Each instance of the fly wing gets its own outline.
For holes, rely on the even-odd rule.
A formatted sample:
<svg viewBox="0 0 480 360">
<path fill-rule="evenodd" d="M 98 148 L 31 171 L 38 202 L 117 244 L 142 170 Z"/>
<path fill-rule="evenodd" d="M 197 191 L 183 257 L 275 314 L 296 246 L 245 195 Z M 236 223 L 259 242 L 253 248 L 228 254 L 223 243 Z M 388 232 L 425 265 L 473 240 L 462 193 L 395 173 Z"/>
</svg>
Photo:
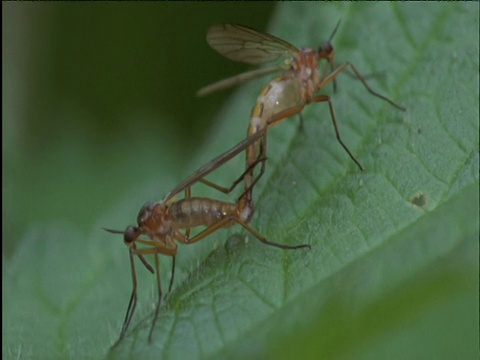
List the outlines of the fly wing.
<svg viewBox="0 0 480 360">
<path fill-rule="evenodd" d="M 209 28 L 207 32 L 207 41 L 210 46 L 222 55 L 231 60 L 256 65 L 272 61 L 277 59 L 282 56 L 290 56 L 299 51 L 296 47 L 287 42 L 269 34 L 259 32 L 253 29 L 237 24 L 218 24 Z"/>
<path fill-rule="evenodd" d="M 238 85 L 250 79 L 265 75 L 275 71 L 288 69 L 288 66 L 284 65 L 274 66 L 265 68 L 261 68 L 242 73 L 219 81 L 204 87 L 199 90 L 196 95 L 199 96 L 204 96 L 220 90 L 221 90 Z"/>
<path fill-rule="evenodd" d="M 254 134 L 249 136 L 236 145 L 207 163 L 183 181 L 180 183 L 165 196 L 162 201 L 166 203 L 180 192 L 193 185 L 203 178 L 240 153 L 253 143 L 260 140 L 266 133 L 266 129 L 262 129 Z"/>
</svg>

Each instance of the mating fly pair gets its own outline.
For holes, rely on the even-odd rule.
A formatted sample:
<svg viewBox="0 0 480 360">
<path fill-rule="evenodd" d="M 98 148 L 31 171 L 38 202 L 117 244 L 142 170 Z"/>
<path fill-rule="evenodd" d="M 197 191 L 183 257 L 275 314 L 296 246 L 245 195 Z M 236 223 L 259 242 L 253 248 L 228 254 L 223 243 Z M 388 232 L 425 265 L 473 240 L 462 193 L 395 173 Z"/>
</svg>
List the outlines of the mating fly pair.
<svg viewBox="0 0 480 360">
<path fill-rule="evenodd" d="M 287 118 L 300 113 L 307 104 L 314 102 L 327 102 L 337 139 L 344 149 L 362 171 L 362 166 L 341 139 L 335 116 L 331 97 L 317 93 L 332 82 L 336 90 L 335 78 L 341 73 L 350 68 L 355 76 L 371 94 L 404 111 L 404 108 L 370 88 L 365 79 L 350 61 L 336 66 L 334 60 L 334 51 L 331 41 L 339 25 L 339 22 L 329 39 L 316 50 L 310 48 L 298 49 L 284 40 L 240 25 L 228 24 L 214 25 L 207 32 L 207 41 L 211 47 L 227 58 L 251 64 L 260 64 L 273 61 L 283 56 L 289 58 L 284 64 L 250 71 L 215 83 L 200 90 L 197 95 L 203 95 L 238 84 L 247 80 L 276 71 L 283 70 L 282 74 L 272 80 L 262 89 L 252 110 L 246 139 L 208 163 L 182 182 L 160 202 L 145 204 L 140 211 L 137 220 L 139 226 L 130 226 L 124 231 L 104 229 L 112 233 L 123 234 L 125 243 L 129 249 L 133 288 L 120 336 L 114 346 L 120 342 L 125 334 L 135 311 L 137 299 L 137 285 L 134 259 L 136 255 L 149 271 L 156 274 L 159 297 L 149 335 L 150 342 L 159 311 L 162 294 L 159 269 L 159 254 L 172 256 L 172 274 L 169 289 L 172 287 L 177 249 L 175 240 L 185 244 L 190 244 L 199 241 L 217 230 L 235 224 L 241 225 L 255 237 L 266 244 L 284 249 L 296 249 L 310 247 L 310 245 L 302 245 L 290 246 L 269 241 L 248 225 L 254 210 L 252 195 L 254 185 L 264 173 L 267 153 L 267 130 L 272 126 Z M 230 188 L 225 188 L 205 179 L 206 176 L 243 151 L 246 151 L 246 169 Z M 235 204 L 208 198 L 191 197 L 191 186 L 199 182 L 205 184 L 225 193 L 230 193 L 242 180 L 244 184 L 244 191 Z M 207 227 L 194 237 L 190 237 L 190 229 L 199 226 Z M 155 255 L 155 269 L 145 260 L 144 255 Z M 185 198 L 174 202 L 173 197 L 185 190 Z M 260 163 L 261 169 L 259 175 L 254 176 L 254 168 Z M 138 249 L 137 244 L 141 244 L 145 246 Z"/>
</svg>

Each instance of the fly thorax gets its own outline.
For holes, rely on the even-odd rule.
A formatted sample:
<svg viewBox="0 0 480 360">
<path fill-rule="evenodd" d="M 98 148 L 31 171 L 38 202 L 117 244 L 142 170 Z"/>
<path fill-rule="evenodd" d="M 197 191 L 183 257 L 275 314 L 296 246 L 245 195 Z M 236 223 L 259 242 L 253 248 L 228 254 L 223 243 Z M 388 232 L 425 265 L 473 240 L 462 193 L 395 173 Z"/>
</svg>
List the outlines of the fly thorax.
<svg viewBox="0 0 480 360">
<path fill-rule="evenodd" d="M 148 202 L 141 208 L 137 216 L 137 222 L 139 226 L 141 226 L 151 219 L 153 215 L 155 206 L 156 206 L 156 203 L 150 202 Z"/>
<path fill-rule="evenodd" d="M 172 226 L 170 222 L 168 221 L 163 221 L 157 224 L 156 232 L 157 234 L 166 235 L 172 233 Z"/>
<path fill-rule="evenodd" d="M 314 49 L 308 48 L 303 48 L 296 56 L 293 65 L 296 75 L 302 85 L 304 93 L 309 102 L 312 101 L 314 94 L 315 96 L 316 87 L 319 81 L 318 64 L 317 54 Z"/>
<path fill-rule="evenodd" d="M 155 203 L 148 203 L 143 206 L 139 213 L 138 218 L 138 222 L 139 226 L 147 232 L 160 233 L 165 234 L 169 229 L 169 222 L 167 219 L 166 205 L 160 201 Z"/>
</svg>

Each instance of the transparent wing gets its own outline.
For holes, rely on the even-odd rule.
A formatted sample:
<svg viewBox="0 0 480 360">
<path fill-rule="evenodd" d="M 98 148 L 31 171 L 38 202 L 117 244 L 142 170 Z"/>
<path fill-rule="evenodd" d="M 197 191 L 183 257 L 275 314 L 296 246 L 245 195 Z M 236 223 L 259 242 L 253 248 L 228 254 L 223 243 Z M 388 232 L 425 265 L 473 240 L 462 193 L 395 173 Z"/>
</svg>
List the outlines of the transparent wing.
<svg viewBox="0 0 480 360">
<path fill-rule="evenodd" d="M 204 87 L 199 90 L 196 95 L 199 96 L 204 96 L 214 92 L 238 85 L 244 82 L 253 78 L 268 74 L 269 73 L 280 70 L 286 70 L 288 67 L 285 65 L 279 65 L 277 66 L 257 69 L 239 74 L 219 81 Z"/>
<path fill-rule="evenodd" d="M 255 65 L 272 61 L 282 56 L 290 56 L 299 51 L 296 47 L 287 42 L 269 34 L 259 32 L 253 29 L 237 24 L 218 24 L 209 28 L 207 32 L 207 41 L 210 46 L 222 55 L 231 60 Z"/>
<path fill-rule="evenodd" d="M 163 202 L 167 202 L 180 192 L 191 186 L 206 176 L 243 151 L 249 146 L 264 136 L 266 129 L 262 129 L 254 134 L 249 136 L 236 145 L 207 163 L 179 184 L 164 197 Z"/>
</svg>

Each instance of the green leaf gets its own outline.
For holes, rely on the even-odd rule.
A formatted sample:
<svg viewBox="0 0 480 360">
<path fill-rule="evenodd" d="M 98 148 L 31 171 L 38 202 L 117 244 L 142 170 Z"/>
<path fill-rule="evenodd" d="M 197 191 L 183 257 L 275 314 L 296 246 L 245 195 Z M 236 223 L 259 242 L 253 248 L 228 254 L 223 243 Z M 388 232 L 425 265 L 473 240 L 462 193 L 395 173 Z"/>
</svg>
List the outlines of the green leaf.
<svg viewBox="0 0 480 360">
<path fill-rule="evenodd" d="M 281 358 L 403 358 L 478 358 L 479 172 L 478 4 L 334 3 L 283 3 L 277 7 L 269 32 L 298 46 L 316 46 L 326 39 L 339 19 L 343 21 L 333 41 L 337 64 L 350 60 L 363 73 L 383 74 L 369 80 L 370 86 L 408 108 L 406 114 L 367 93 L 360 83 L 347 76 L 338 77 L 338 92 L 332 95 L 336 116 L 343 139 L 367 170 L 361 174 L 336 140 L 326 104 L 310 105 L 303 111 L 304 132 L 298 130 L 298 119 L 289 119 L 269 132 L 267 173 L 255 190 L 256 210 L 251 226 L 272 240 L 288 244 L 312 244 L 312 250 L 285 251 L 262 245 L 239 227 L 217 232 L 203 241 L 187 247 L 180 244 L 174 289 L 164 301 L 151 345 L 146 342 L 156 299 L 155 277 L 137 265 L 139 287 L 138 308 L 126 337 L 115 351 L 108 352 L 120 331 L 131 288 L 127 251 L 121 242 L 121 237 L 99 232 L 100 226 L 122 227 L 133 222 L 140 204 L 170 185 L 171 177 L 159 184 L 154 178 L 147 186 L 129 194 L 119 194 L 119 207 L 99 219 L 88 235 L 65 223 L 30 227 L 14 256 L 3 264 L 3 355 L 7 358 L 98 358 L 107 354 L 111 358 Z M 219 124 L 207 145 L 187 166 L 190 171 L 242 139 L 250 110 L 261 87 L 268 80 L 264 79 L 239 87 L 219 116 Z M 226 185 L 243 166 L 241 156 L 220 169 L 215 181 Z M 164 291 L 170 275 L 170 259 L 161 257 Z M 217 196 L 216 192 L 198 188 L 198 193 Z"/>
</svg>

